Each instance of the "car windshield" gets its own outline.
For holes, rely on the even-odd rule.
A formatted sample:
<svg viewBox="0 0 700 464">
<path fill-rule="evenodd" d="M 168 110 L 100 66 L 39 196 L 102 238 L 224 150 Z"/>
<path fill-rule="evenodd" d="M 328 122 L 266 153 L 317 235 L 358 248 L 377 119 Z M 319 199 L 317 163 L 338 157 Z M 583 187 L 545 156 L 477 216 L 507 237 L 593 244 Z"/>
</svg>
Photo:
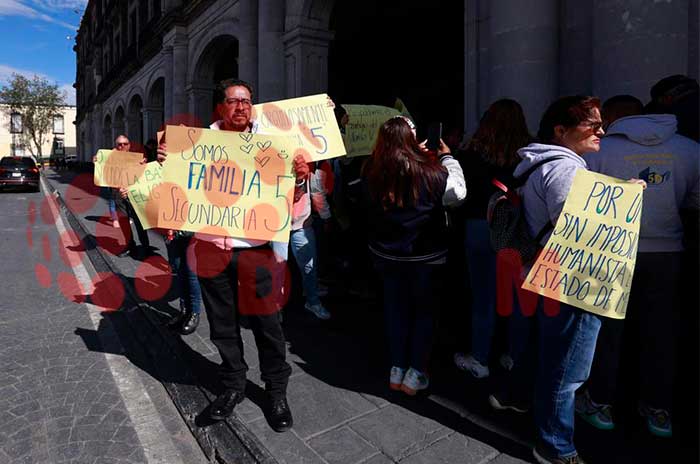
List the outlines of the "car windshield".
<svg viewBox="0 0 700 464">
<path fill-rule="evenodd" d="M 31 158 L 27 157 L 3 157 L 0 161 L 0 166 L 5 167 L 19 167 L 30 168 L 35 166 L 34 162 Z"/>
</svg>

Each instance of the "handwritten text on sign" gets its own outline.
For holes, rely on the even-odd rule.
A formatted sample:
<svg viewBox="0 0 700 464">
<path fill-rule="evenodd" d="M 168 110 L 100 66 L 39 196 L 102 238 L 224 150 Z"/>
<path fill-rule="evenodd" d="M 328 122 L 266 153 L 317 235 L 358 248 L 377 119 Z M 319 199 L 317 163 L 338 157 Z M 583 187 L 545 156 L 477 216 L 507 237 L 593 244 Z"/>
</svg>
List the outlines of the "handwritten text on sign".
<svg viewBox="0 0 700 464">
<path fill-rule="evenodd" d="M 138 166 L 141 162 L 144 154 L 114 150 L 100 149 L 94 157 L 94 184 L 98 186 L 119 188 L 128 185 L 129 181 L 126 175 L 126 170 L 131 167 Z"/>
<path fill-rule="evenodd" d="M 127 194 L 131 204 L 137 214 L 140 221 L 144 229 L 148 229 L 156 227 L 160 196 L 160 189 L 158 188 L 162 182 L 162 167 L 156 160 L 141 166 L 141 168 L 130 168 L 127 172 L 127 177 L 134 180 L 127 187 Z"/>
<path fill-rule="evenodd" d="M 285 137 L 262 136 L 257 134 L 220 131 L 179 126 L 167 126 L 166 131 L 168 155 L 163 165 L 163 181 L 157 189 L 160 199 L 157 226 L 161 228 L 199 232 L 215 235 L 288 242 L 289 236 L 295 176 L 292 172 L 292 160 L 299 149 Z"/>
<path fill-rule="evenodd" d="M 369 155 L 371 153 L 376 140 L 379 129 L 388 119 L 401 114 L 397 109 L 375 105 L 343 105 L 347 112 L 349 117 L 346 129 L 346 146 L 349 157 Z"/>
<path fill-rule="evenodd" d="M 258 123 L 257 134 L 280 136 L 287 136 L 294 145 L 301 149 L 299 153 L 303 154 L 307 161 L 318 161 L 345 155 L 346 151 L 334 114 L 333 108 L 329 107 L 329 100 L 326 94 L 309 96 L 259 104 L 254 106 L 252 116 Z"/>
<path fill-rule="evenodd" d="M 636 259 L 639 229 L 642 206 L 642 187 L 636 184 L 580 169 L 577 173 L 561 214 L 550 238 L 529 273 L 522 287 L 545 296 L 600 315 L 618 319 L 625 317 Z"/>
</svg>

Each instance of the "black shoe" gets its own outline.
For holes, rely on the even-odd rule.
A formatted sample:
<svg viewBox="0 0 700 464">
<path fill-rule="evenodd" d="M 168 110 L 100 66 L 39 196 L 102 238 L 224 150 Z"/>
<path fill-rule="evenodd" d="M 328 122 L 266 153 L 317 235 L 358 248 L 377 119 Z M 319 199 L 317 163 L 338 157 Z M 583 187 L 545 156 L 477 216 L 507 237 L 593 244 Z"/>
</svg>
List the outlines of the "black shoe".
<svg viewBox="0 0 700 464">
<path fill-rule="evenodd" d="M 244 393 L 229 389 L 225 391 L 216 398 L 212 404 L 210 410 L 210 417 L 214 420 L 222 420 L 230 416 L 233 412 L 236 406 L 242 402 L 245 398 Z"/>
<path fill-rule="evenodd" d="M 527 413 L 530 409 L 530 404 L 524 400 L 514 397 L 504 390 L 492 393 L 488 399 L 489 402 L 492 407 L 497 410 L 510 410 L 519 413 Z"/>
<path fill-rule="evenodd" d="M 284 432 L 290 429 L 293 425 L 293 417 L 286 399 L 285 397 L 280 399 L 272 399 L 270 403 L 270 408 L 268 414 L 268 421 L 273 430 L 277 432 Z"/>
<path fill-rule="evenodd" d="M 180 330 L 185 323 L 190 318 L 192 313 L 190 311 L 186 310 L 181 306 L 179 313 L 174 316 L 166 322 L 167 327 L 174 329 Z"/>
<path fill-rule="evenodd" d="M 180 331 L 181 335 L 188 335 L 194 332 L 198 326 L 199 322 L 199 313 L 192 313 L 189 317 L 185 319 Z"/>
</svg>

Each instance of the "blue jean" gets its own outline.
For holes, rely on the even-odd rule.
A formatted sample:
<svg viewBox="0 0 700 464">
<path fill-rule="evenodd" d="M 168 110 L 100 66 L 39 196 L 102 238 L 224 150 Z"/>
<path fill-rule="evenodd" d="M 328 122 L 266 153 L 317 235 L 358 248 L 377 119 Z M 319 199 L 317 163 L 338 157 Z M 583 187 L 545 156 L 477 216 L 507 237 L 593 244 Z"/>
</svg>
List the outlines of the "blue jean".
<svg viewBox="0 0 700 464">
<path fill-rule="evenodd" d="M 465 246 L 466 256 L 469 268 L 469 279 L 472 292 L 471 317 L 472 322 L 471 335 L 471 354 L 481 363 L 487 366 L 491 348 L 496 316 L 496 255 L 491 246 L 487 220 L 467 219 L 465 226 Z"/>
<path fill-rule="evenodd" d="M 403 368 L 412 367 L 421 372 L 426 372 L 428 367 L 434 326 L 433 308 L 437 307 L 436 294 L 434 288 L 436 281 L 435 274 L 442 266 L 433 264 L 395 262 L 376 258 L 375 265 L 383 279 L 384 301 L 384 309 L 391 365 Z"/>
<path fill-rule="evenodd" d="M 185 310 L 190 311 L 195 314 L 199 314 L 202 306 L 202 298 L 200 285 L 196 275 L 188 264 L 187 259 L 187 250 L 191 237 L 178 233 L 173 240 L 166 242 L 169 263 L 176 276 L 180 294 L 180 300 Z"/>
<path fill-rule="evenodd" d="M 537 433 L 540 444 L 556 455 L 565 458 L 576 454 L 574 439 L 575 391 L 585 382 L 589 375 L 594 355 L 597 338 L 601 323 L 599 318 L 595 315 L 562 303 L 558 314 L 554 316 L 546 316 L 540 307 L 537 312 L 538 336 L 538 369 L 535 384 L 535 406 L 534 411 Z"/>
<path fill-rule="evenodd" d="M 302 275 L 302 283 L 308 304 L 313 306 L 321 303 L 318 293 L 317 262 L 317 254 L 315 233 L 313 227 L 310 225 L 300 229 L 291 231 L 290 238 L 290 245 L 292 253 Z"/>
<path fill-rule="evenodd" d="M 107 200 L 108 204 L 109 212 L 111 220 L 113 221 L 118 219 L 117 215 L 116 204 L 113 193 L 112 188 L 108 187 L 100 187 L 100 193 L 102 197 Z"/>
</svg>

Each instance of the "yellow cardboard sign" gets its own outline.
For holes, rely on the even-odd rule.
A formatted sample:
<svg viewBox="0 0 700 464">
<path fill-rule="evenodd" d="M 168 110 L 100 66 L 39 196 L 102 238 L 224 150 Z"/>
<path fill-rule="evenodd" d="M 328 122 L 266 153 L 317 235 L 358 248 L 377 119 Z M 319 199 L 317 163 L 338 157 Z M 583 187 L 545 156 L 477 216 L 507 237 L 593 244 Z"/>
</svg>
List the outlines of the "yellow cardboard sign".
<svg viewBox="0 0 700 464">
<path fill-rule="evenodd" d="M 371 154 L 376 140 L 379 129 L 388 119 L 401 114 L 398 109 L 375 105 L 350 105 L 343 105 L 348 114 L 348 122 L 346 126 L 345 138 L 348 157 L 363 156 Z"/>
<path fill-rule="evenodd" d="M 180 126 L 167 126 L 166 133 L 168 157 L 163 164 L 163 182 L 154 190 L 158 192 L 160 204 L 157 223 L 158 228 L 190 231 L 230 237 L 288 242 L 290 229 L 295 177 L 292 171 L 292 159 L 301 150 L 286 137 L 277 137 L 227 131 L 221 131 Z"/>
<path fill-rule="evenodd" d="M 256 120 L 258 125 L 257 134 L 279 136 L 286 136 L 292 141 L 294 145 L 302 149 L 299 153 L 303 154 L 307 161 L 318 161 L 345 155 L 346 151 L 341 134 L 336 121 L 333 109 L 329 105 L 329 97 L 325 94 L 316 95 L 259 104 L 253 107 L 252 119 Z"/>
<path fill-rule="evenodd" d="M 114 149 L 110 150 L 106 149 L 99 149 L 94 158 L 94 184 L 98 186 L 118 188 L 129 184 L 126 175 L 126 170 L 131 167 L 138 166 L 141 162 L 143 158 L 143 154 L 139 153 L 119 151 Z"/>
<path fill-rule="evenodd" d="M 558 220 L 550 238 L 523 283 L 522 288 L 602 316 L 620 319 L 625 317 L 636 259 L 643 196 L 641 185 L 584 170 L 579 168 Z"/>
<path fill-rule="evenodd" d="M 160 193 L 158 188 L 162 181 L 162 166 L 156 161 L 154 161 L 138 167 L 127 169 L 127 177 L 133 180 L 127 188 L 127 194 L 131 204 L 137 215 L 144 229 L 149 229 L 157 226 L 157 216 L 159 207 Z"/>
</svg>

